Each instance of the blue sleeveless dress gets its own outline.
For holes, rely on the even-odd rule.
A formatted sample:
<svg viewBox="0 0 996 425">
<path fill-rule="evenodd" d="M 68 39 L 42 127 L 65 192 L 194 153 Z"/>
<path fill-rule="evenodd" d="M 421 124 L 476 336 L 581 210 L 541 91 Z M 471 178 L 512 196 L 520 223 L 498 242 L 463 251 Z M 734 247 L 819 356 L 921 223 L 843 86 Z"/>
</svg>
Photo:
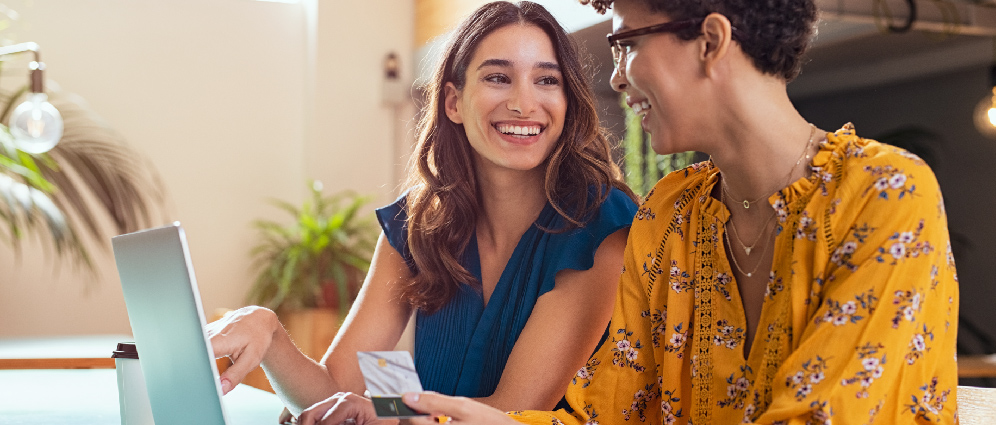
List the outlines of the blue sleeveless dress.
<svg viewBox="0 0 996 425">
<path fill-rule="evenodd" d="M 490 396 L 496 388 L 512 349 L 539 297 L 554 288 L 556 273 L 563 269 L 586 270 L 593 266 L 595 252 L 602 240 L 616 231 L 630 226 L 638 207 L 623 191 L 613 188 L 605 201 L 585 226 L 568 232 L 548 233 L 540 229 L 562 229 L 566 221 L 547 203 L 533 226 L 523 234 L 504 269 L 486 306 L 478 285 L 462 285 L 456 296 L 438 311 L 432 314 L 417 313 L 415 334 L 414 361 L 424 389 L 455 396 L 478 397 Z M 399 252 L 414 272 L 414 264 L 407 242 L 405 194 L 396 201 L 375 211 L 390 244 Z M 470 242 L 461 259 L 461 264 L 480 280 L 481 268 L 476 235 Z"/>
</svg>

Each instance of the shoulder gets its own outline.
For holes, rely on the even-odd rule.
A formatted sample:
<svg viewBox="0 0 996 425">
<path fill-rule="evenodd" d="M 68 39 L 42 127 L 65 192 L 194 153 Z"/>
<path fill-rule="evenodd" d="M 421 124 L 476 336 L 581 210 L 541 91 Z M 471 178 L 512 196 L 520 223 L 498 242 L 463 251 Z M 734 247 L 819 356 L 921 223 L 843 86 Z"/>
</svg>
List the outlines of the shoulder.
<svg viewBox="0 0 996 425">
<path fill-rule="evenodd" d="M 637 203 L 631 197 L 621 190 L 612 186 L 608 192 L 605 199 L 598 208 L 598 220 L 608 220 L 613 221 L 621 219 L 631 221 L 637 209 Z"/>
<path fill-rule="evenodd" d="M 828 136 L 828 143 L 835 144 L 831 157 L 823 167 L 824 181 L 828 183 L 829 204 L 825 204 L 830 225 L 834 233 L 844 238 L 854 235 L 865 235 L 864 230 L 887 230 L 882 237 L 923 227 L 946 232 L 946 214 L 940 188 L 933 172 L 921 158 L 900 148 L 855 136 L 853 132 L 846 134 L 849 125 L 837 132 Z"/>
<path fill-rule="evenodd" d="M 715 170 L 710 161 L 703 161 L 670 173 L 661 179 L 645 197 L 640 206 L 641 211 L 647 208 L 655 211 L 676 210 L 682 210 L 686 208 L 688 203 L 702 187 Z"/>
<path fill-rule="evenodd" d="M 408 192 L 401 195 L 392 203 L 375 210 L 376 215 L 382 226 L 387 230 L 386 227 L 394 223 L 405 223 L 407 220 L 407 208 L 406 204 Z"/>
<path fill-rule="evenodd" d="M 551 276 L 563 269 L 588 270 L 594 266 L 599 247 L 616 232 L 631 227 L 637 207 L 636 202 L 620 189 L 611 188 L 603 201 L 584 225 L 565 232 L 544 232 L 545 245 L 544 261 Z M 543 291 L 549 290 L 553 286 L 546 286 Z M 620 235 L 618 240 L 624 240 L 624 235 Z"/>
<path fill-rule="evenodd" d="M 940 201 L 940 189 L 933 171 L 922 159 L 903 149 L 868 139 L 852 136 L 843 136 L 836 142 L 840 144 L 833 152 L 839 159 L 839 186 L 842 198 L 847 198 L 864 203 L 895 203 L 916 204 L 925 202 L 931 204 Z"/>
<path fill-rule="evenodd" d="M 561 243 L 567 243 L 567 241 L 586 241 L 584 245 L 591 245 L 589 249 L 594 249 L 605 238 L 621 229 L 627 228 L 631 225 L 637 209 L 637 203 L 627 194 L 618 188 L 610 187 L 607 193 L 601 194 L 595 189 L 590 190 L 592 196 L 604 195 L 604 200 L 592 211 L 592 215 L 580 226 L 565 232 L 553 231 L 549 236 Z M 557 216 L 556 226 L 549 226 L 554 229 L 564 225 L 562 217 Z"/>
<path fill-rule="evenodd" d="M 580 219 L 580 225 L 571 225 L 566 215 L 556 210 L 553 206 L 553 201 L 549 201 L 536 223 L 553 233 L 561 233 L 569 235 L 574 235 L 580 233 L 599 233 L 599 229 L 607 226 L 616 228 L 629 226 L 636 212 L 637 204 L 625 191 L 612 186 L 603 186 L 593 185 L 588 188 L 586 202 L 583 217 L 576 206 L 568 206 L 566 213 Z"/>
<path fill-rule="evenodd" d="M 390 245 L 402 255 L 408 265 L 413 268 L 414 261 L 408 248 L 408 219 L 406 202 L 407 200 L 407 192 L 390 204 L 375 210 L 376 216 L 380 224 L 386 238 Z"/>
</svg>

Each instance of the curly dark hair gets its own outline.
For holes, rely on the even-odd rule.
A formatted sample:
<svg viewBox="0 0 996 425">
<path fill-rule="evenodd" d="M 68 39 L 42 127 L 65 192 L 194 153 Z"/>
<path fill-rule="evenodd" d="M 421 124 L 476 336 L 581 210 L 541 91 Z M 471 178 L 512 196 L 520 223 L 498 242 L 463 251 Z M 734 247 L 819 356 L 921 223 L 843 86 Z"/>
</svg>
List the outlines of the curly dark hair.
<svg viewBox="0 0 996 425">
<path fill-rule="evenodd" d="M 816 31 L 817 9 L 814 0 L 633 0 L 642 2 L 649 11 L 664 14 L 674 20 L 701 18 L 711 13 L 718 13 L 726 16 L 739 31 L 736 40 L 758 69 L 767 74 L 781 77 L 787 82 L 792 81 L 800 73 L 803 55 L 809 47 Z M 583 4 L 590 4 L 598 13 L 605 13 L 613 4 L 615 0 L 578 0 Z M 694 28 L 677 34 L 681 39 L 692 40 L 701 34 Z"/>
</svg>

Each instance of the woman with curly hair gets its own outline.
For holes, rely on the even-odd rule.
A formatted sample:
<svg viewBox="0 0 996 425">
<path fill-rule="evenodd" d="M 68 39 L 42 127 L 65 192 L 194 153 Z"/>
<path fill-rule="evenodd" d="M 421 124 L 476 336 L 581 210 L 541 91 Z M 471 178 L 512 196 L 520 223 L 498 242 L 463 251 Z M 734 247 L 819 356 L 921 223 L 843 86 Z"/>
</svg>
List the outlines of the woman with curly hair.
<svg viewBox="0 0 996 425">
<path fill-rule="evenodd" d="M 418 411 L 453 416 L 454 423 L 607 424 L 634 423 L 775 424 L 956 423 L 958 286 L 940 190 L 932 172 L 921 159 L 905 151 L 858 137 L 850 123 L 835 132 L 820 131 L 795 110 L 786 91 L 811 40 L 817 15 L 813 0 L 592 0 L 601 11 L 613 6 L 613 33 L 608 38 L 617 64 L 611 82 L 639 116 L 658 154 L 695 150 L 711 154 L 711 159 L 665 176 L 641 205 L 630 233 L 608 340 L 576 375 L 565 397 L 572 408 L 553 412 L 525 411 L 506 416 L 494 408 L 430 393 L 405 395 L 405 402 Z M 353 415 L 345 405 L 328 423 Z"/>
<path fill-rule="evenodd" d="M 628 229 L 636 210 L 635 200 L 610 156 L 610 146 L 598 123 L 593 93 L 576 45 L 543 7 L 530 2 L 496 2 L 480 7 L 455 30 L 427 91 L 431 96 L 419 125 L 418 145 L 410 166 L 409 190 L 394 203 L 376 211 L 383 228 L 366 282 L 325 357 L 318 363 L 299 353 L 270 310 L 248 307 L 210 326 L 216 356 L 232 356 L 235 364 L 221 376 L 226 391 L 260 362 L 277 392 L 295 413 L 318 403 L 304 419 L 322 414 L 332 401 L 320 402 L 338 392 L 363 393 L 365 387 L 355 352 L 393 350 L 412 314 L 416 314 L 414 358 L 425 389 L 474 398 L 500 409 L 551 409 L 561 399 L 572 376 L 585 363 L 605 331 L 613 303 Z"/>
</svg>

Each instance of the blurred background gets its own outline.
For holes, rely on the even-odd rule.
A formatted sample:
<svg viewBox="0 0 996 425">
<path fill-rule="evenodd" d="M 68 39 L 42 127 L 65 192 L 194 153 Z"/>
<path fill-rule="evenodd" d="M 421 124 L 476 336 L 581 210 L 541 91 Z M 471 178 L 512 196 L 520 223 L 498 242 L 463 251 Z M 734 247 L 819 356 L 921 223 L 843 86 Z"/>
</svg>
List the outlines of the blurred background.
<svg viewBox="0 0 996 425">
<path fill-rule="evenodd" d="M 414 122 L 423 99 L 418 88 L 437 56 L 443 35 L 483 0 L 284 0 L 0 0 L 0 46 L 35 41 L 46 65 L 46 90 L 53 99 L 81 109 L 127 153 L 128 163 L 146 174 L 148 218 L 131 224 L 147 227 L 180 221 L 185 227 L 206 313 L 243 306 L 268 260 L 249 252 L 262 241 L 260 221 L 284 224 L 294 233 L 319 193 L 332 194 L 350 191 L 364 198 L 354 212 L 366 221 L 371 211 L 397 197 L 414 139 Z M 996 318 L 987 313 L 996 293 L 992 280 L 996 226 L 989 217 L 996 206 L 996 133 L 984 119 L 993 97 L 992 67 L 996 64 L 996 10 L 989 1 L 931 0 L 821 0 L 822 17 L 816 42 L 800 77 L 789 85 L 790 96 L 805 116 L 822 129 L 833 130 L 852 121 L 860 135 L 895 144 L 922 156 L 933 167 L 944 192 L 962 294 L 959 352 L 965 354 L 996 353 Z M 50 232 L 40 223 L 18 237 L 9 231 L 9 217 L 0 228 L 0 338 L 12 338 L 131 333 L 108 240 L 120 229 L 110 217 L 96 213 L 99 235 L 78 240 L 90 257 L 90 268 L 53 248 Z M 607 84 L 612 65 L 604 35 L 612 30 L 607 18 L 571 0 L 541 0 L 591 54 L 590 70 L 601 102 L 603 123 L 620 139 L 617 155 L 635 189 L 642 193 L 665 172 L 701 158 L 693 153 L 662 157 L 648 151 L 646 137 L 627 125 L 627 113 Z M 12 103 L 26 82 L 31 55 L 0 57 L 0 86 Z M 299 207 L 292 221 L 272 200 Z M 102 195 L 90 193 L 83 205 L 100 205 Z M 318 304 L 335 305 L 318 290 Z"/>
</svg>

